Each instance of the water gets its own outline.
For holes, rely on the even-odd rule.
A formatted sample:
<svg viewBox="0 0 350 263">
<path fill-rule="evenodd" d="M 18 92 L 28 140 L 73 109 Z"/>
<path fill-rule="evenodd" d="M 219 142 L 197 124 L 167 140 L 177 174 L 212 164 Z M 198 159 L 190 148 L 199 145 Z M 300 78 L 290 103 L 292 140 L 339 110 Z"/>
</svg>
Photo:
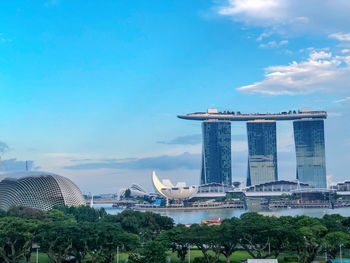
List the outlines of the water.
<svg viewBox="0 0 350 263">
<path fill-rule="evenodd" d="M 174 222 L 177 223 L 186 224 L 201 223 L 202 220 L 211 220 L 224 219 L 234 217 L 238 217 L 242 214 L 250 210 L 238 209 L 211 209 L 209 210 L 180 211 L 176 210 L 156 211 L 152 211 L 160 214 L 166 216 L 173 218 Z M 312 217 L 323 217 L 324 214 L 341 214 L 339 215 L 350 217 L 350 207 L 346 207 L 342 208 L 331 209 L 319 208 L 314 208 L 292 209 L 284 209 L 276 210 L 260 211 L 260 213 L 264 215 L 277 216 L 289 216 L 304 215 Z M 123 209 L 119 209 L 112 207 L 112 204 L 97 204 L 93 207 L 98 208 L 102 207 L 106 209 L 107 213 L 112 214 L 117 214 L 123 211 Z"/>
</svg>

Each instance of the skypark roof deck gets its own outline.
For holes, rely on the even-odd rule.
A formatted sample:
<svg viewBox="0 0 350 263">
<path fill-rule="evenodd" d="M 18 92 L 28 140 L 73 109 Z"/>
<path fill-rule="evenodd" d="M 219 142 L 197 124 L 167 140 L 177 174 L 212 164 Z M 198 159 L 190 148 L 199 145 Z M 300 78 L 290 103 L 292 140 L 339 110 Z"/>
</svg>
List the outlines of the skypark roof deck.
<svg viewBox="0 0 350 263">
<path fill-rule="evenodd" d="M 273 120 L 277 121 L 284 120 L 289 120 L 310 119 L 327 119 L 327 111 L 293 111 L 277 113 L 271 113 L 273 114 L 268 113 L 262 114 L 258 113 L 252 114 L 245 114 L 238 112 L 218 112 L 212 109 L 207 112 L 199 112 L 191 113 L 183 115 L 178 115 L 178 118 L 190 120 L 196 120 L 201 121 L 210 120 L 243 121 L 266 120 Z"/>
</svg>

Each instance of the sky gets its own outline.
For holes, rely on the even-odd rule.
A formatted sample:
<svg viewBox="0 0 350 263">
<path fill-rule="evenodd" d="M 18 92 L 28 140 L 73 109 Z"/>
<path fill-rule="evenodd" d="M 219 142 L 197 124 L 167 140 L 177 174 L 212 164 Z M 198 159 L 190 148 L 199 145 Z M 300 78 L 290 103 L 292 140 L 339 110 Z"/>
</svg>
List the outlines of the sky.
<svg viewBox="0 0 350 263">
<path fill-rule="evenodd" d="M 74 181 L 84 193 L 115 193 L 133 183 L 137 183 L 152 191 L 151 174 L 154 169 L 160 178 L 170 178 L 173 182 L 184 181 L 190 184 L 199 184 L 201 156 L 201 127 L 199 122 L 178 119 L 177 115 L 214 108 L 249 113 L 279 112 L 309 107 L 313 110 L 328 110 L 328 118 L 325 123 L 327 175 L 332 182 L 339 182 L 350 178 L 347 165 L 350 157 L 350 0 L 311 0 L 305 1 L 283 0 L 188 0 L 167 1 L 157 0 L 141 1 L 119 0 L 15 0 L 0 2 L 0 156 L 7 171 L 25 170 L 27 160 L 30 169 L 57 173 Z M 280 179 L 295 180 L 295 153 L 293 139 L 292 122 L 277 122 L 278 170 Z M 235 181 L 245 181 L 247 170 L 247 139 L 245 123 L 232 123 L 232 174 Z"/>
</svg>

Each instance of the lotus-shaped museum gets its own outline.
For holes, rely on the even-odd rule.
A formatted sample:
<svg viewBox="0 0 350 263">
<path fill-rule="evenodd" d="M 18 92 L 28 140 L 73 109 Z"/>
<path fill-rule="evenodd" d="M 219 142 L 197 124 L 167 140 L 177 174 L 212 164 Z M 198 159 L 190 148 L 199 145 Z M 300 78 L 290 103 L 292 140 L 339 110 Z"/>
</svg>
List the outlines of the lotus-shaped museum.
<svg viewBox="0 0 350 263">
<path fill-rule="evenodd" d="M 160 181 L 155 172 L 153 172 L 152 179 L 153 185 L 157 192 L 166 198 L 170 200 L 182 200 L 189 199 L 196 194 L 198 190 L 196 186 L 186 186 L 185 182 L 180 182 L 176 184 L 176 186 L 173 185 L 170 180 L 167 179 Z"/>
</svg>

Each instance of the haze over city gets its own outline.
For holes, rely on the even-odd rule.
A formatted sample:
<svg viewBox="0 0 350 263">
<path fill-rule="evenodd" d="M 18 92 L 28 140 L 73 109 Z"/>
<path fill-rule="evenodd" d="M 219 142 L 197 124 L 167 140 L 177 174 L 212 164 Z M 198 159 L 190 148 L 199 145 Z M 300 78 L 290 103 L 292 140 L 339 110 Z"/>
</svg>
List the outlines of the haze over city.
<svg viewBox="0 0 350 263">
<path fill-rule="evenodd" d="M 148 189 L 152 189 L 150 177 L 154 169 L 161 178 L 168 178 L 174 181 L 186 181 L 188 185 L 199 184 L 202 144 L 200 123 L 178 119 L 177 115 L 214 108 L 245 113 L 272 113 L 309 107 L 313 110 L 324 110 L 329 113 L 325 125 L 326 159 L 328 177 L 335 183 L 350 178 L 346 166 L 350 156 L 350 86 L 350 39 L 349 22 L 350 2 L 338 0 L 332 1 L 253 0 L 205 1 L 106 1 L 102 2 L 92 1 L 43 0 L 39 1 L 4 1 L 0 3 L 0 69 L 1 111 L 0 152 L 6 171 L 25 170 L 27 159 L 31 170 L 49 171 L 71 178 L 83 192 L 110 193 L 136 182 Z M 277 122 L 278 175 L 280 179 L 295 180 L 295 155 L 292 122 Z M 245 182 L 247 175 L 247 137 L 245 123 L 232 122 L 232 180 Z"/>
</svg>

